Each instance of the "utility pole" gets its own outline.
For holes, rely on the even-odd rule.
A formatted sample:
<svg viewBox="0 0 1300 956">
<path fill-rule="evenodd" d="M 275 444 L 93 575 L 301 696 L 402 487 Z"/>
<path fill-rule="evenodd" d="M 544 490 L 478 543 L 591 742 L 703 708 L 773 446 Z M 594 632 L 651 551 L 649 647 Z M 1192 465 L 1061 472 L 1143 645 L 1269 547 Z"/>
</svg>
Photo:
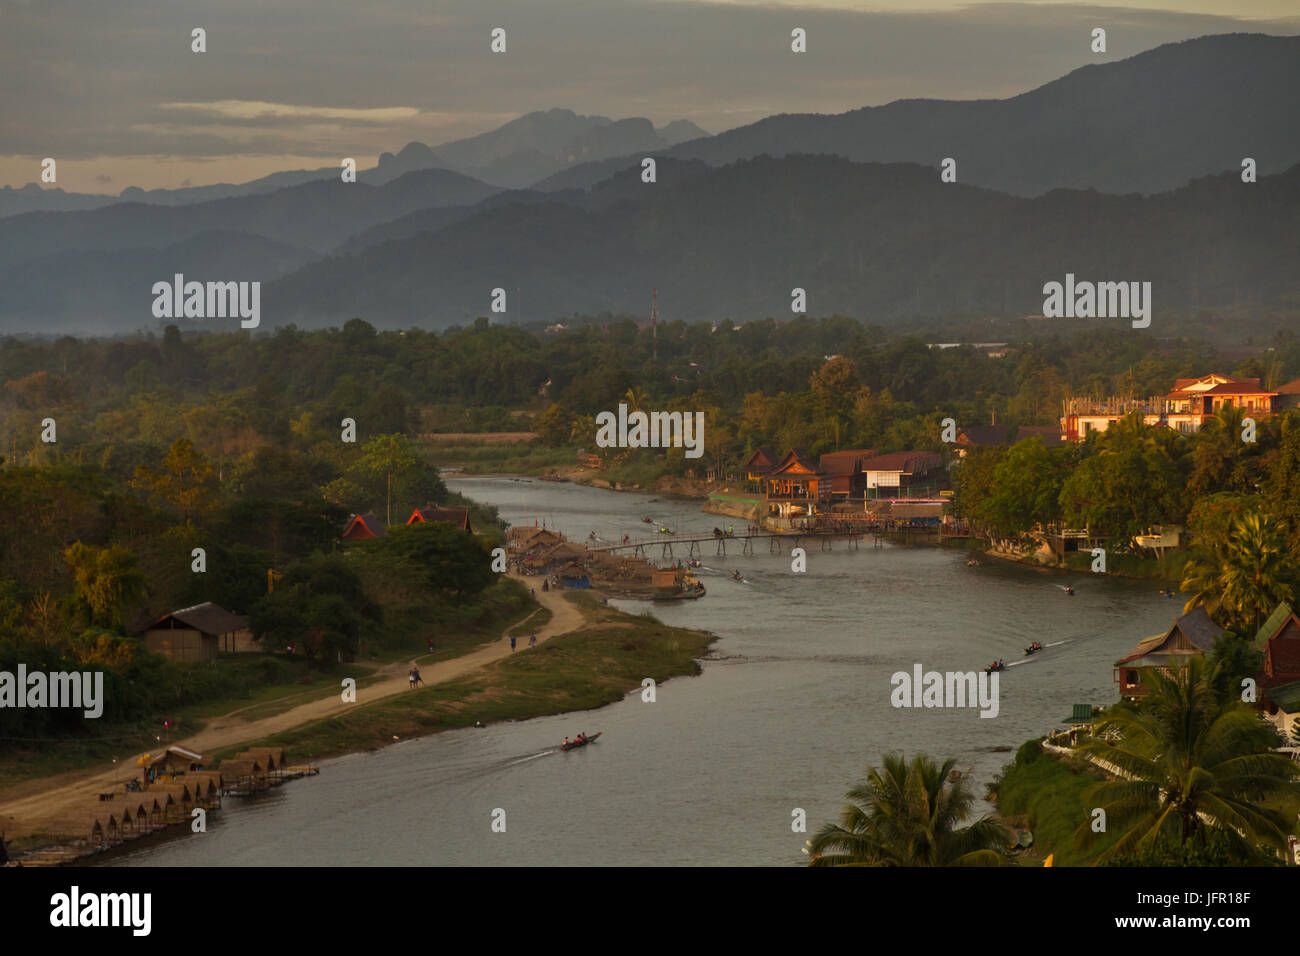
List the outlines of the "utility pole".
<svg viewBox="0 0 1300 956">
<path fill-rule="evenodd" d="M 652 371 L 655 369 L 657 361 L 657 288 L 652 290 Z"/>
</svg>

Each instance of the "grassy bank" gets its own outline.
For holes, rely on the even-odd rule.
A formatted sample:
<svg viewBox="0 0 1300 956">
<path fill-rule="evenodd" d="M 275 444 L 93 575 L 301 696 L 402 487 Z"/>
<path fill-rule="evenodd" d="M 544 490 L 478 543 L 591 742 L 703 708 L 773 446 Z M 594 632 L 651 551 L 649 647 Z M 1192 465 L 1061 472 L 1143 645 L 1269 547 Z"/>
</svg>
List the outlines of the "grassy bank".
<svg viewBox="0 0 1300 956">
<path fill-rule="evenodd" d="M 1157 558 L 1147 557 L 1134 554 L 1120 554 L 1106 553 L 1106 573 L 1138 579 L 1156 580 L 1166 583 L 1178 584 L 1182 578 L 1183 569 L 1190 556 L 1186 551 L 1173 551 Z M 1065 567 L 1074 570 L 1090 572 L 1093 560 L 1091 552 L 1077 552 L 1066 556 Z"/>
<path fill-rule="evenodd" d="M 1082 850 L 1075 844 L 1075 834 L 1079 826 L 1090 818 L 1091 807 L 1085 797 L 1088 788 L 1106 778 L 1102 771 L 1084 762 L 1060 759 L 1042 750 L 1038 739 L 1022 744 L 1013 760 L 989 788 L 996 798 L 999 816 L 1012 826 L 1033 831 L 1034 837 L 1033 852 L 1020 858 L 1021 865 L 1040 865 L 1048 854 L 1055 853 L 1054 865 L 1065 866 L 1090 865 L 1092 860 L 1118 838 L 1118 833 L 1094 834 Z"/>
<path fill-rule="evenodd" d="M 456 465 L 467 475 L 503 473 L 525 475 L 540 475 L 562 468 L 573 468 L 577 460 L 577 447 L 548 447 L 538 441 L 511 443 L 463 443 L 425 439 L 421 443 L 432 461 L 440 466 Z"/>
<path fill-rule="evenodd" d="M 311 664 L 303 655 L 257 652 L 224 657 L 207 664 L 164 663 L 169 689 L 152 701 L 149 715 L 138 719 L 82 721 L 77 735 L 0 739 L 0 794 L 13 785 L 66 772 L 90 769 L 192 736 L 213 718 L 237 712 L 250 721 L 266 718 L 309 702 L 336 695 L 342 678 L 353 677 L 360 692 L 381 678 L 377 671 L 385 664 L 415 659 L 423 666 L 458 657 L 499 638 L 503 632 L 529 633 L 549 621 L 551 612 L 530 599 L 523 584 L 504 577 L 486 590 L 477 603 L 453 609 L 434 605 L 388 606 L 383 645 L 371 640 L 363 646 L 361 661 L 322 667 Z M 428 654 L 427 639 L 434 639 L 435 651 Z"/>
<path fill-rule="evenodd" d="M 243 746 L 277 746 L 287 748 L 295 760 L 315 760 L 360 750 L 372 750 L 393 742 L 444 730 L 506 720 L 516 720 L 599 707 L 620 700 L 649 676 L 658 683 L 675 676 L 699 674 L 697 659 L 715 638 L 703 632 L 665 626 L 650 618 L 634 616 L 609 608 L 589 595 L 572 595 L 588 619 L 582 630 L 550 639 L 533 650 L 522 650 L 467 676 L 367 705 L 360 703 L 345 715 L 316 722 Z"/>
</svg>

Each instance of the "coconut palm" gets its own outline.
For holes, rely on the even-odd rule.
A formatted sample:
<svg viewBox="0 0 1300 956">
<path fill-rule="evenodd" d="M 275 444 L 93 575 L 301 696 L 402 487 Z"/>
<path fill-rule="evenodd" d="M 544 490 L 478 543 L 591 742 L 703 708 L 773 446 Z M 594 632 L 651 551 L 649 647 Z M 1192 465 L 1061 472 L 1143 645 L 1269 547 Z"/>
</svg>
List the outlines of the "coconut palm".
<svg viewBox="0 0 1300 956">
<path fill-rule="evenodd" d="M 1226 540 L 1208 542 L 1201 552 L 1185 566 L 1181 588 L 1191 594 L 1184 611 L 1202 605 L 1227 628 L 1253 634 L 1263 618 L 1282 601 L 1290 601 L 1295 593 L 1293 583 L 1300 574 L 1300 569 L 1290 551 L 1287 531 L 1277 519 L 1257 511 L 1234 518 Z"/>
<path fill-rule="evenodd" d="M 1008 831 L 997 821 L 987 816 L 960 830 L 956 826 L 969 815 L 975 799 L 965 777 L 953 775 L 955 760 L 951 757 L 940 766 L 925 754 L 916 754 L 909 763 L 901 754 L 884 756 L 881 769 L 869 768 L 866 779 L 848 792 L 839 824 L 825 824 L 810 842 L 811 866 L 869 865 L 889 866 L 998 865 L 1002 859 L 998 850 L 1010 842 Z"/>
<path fill-rule="evenodd" d="M 630 411 L 636 411 L 643 410 L 649 400 L 646 390 L 630 387 L 625 394 L 625 399 Z"/>
<path fill-rule="evenodd" d="M 1108 825 L 1120 824 L 1124 829 L 1118 841 L 1098 856 L 1098 860 L 1154 848 L 1162 836 L 1185 844 L 1192 839 L 1204 843 L 1210 831 L 1221 833 L 1242 860 L 1268 860 L 1260 847 L 1279 850 L 1285 846 L 1287 822 L 1282 814 L 1259 805 L 1264 797 L 1290 786 L 1300 771 L 1291 760 L 1272 751 L 1277 735 L 1240 699 L 1219 699 L 1211 685 L 1209 667 L 1202 658 L 1193 658 L 1188 665 L 1169 674 L 1149 673 L 1151 691 L 1138 708 L 1118 708 L 1096 725 L 1094 738 L 1078 747 L 1080 753 L 1111 769 L 1119 779 L 1100 783 L 1088 790 L 1088 806 L 1104 808 Z M 1081 848 L 1093 837 L 1091 814 L 1075 835 Z"/>
</svg>

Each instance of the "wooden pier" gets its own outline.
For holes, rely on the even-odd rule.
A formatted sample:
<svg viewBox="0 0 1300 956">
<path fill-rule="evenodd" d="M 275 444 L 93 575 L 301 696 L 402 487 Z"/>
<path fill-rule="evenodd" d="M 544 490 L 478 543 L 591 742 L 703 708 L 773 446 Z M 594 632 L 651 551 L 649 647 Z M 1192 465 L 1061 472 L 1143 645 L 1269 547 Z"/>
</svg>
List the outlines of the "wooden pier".
<svg viewBox="0 0 1300 956">
<path fill-rule="evenodd" d="M 780 553 L 785 542 L 791 547 L 803 547 L 805 540 L 818 542 L 820 551 L 833 550 L 834 540 L 845 540 L 850 550 L 857 550 L 860 542 L 869 532 L 861 530 L 758 531 L 744 534 L 716 534 L 673 535 L 657 534 L 651 537 L 631 539 L 623 543 L 588 547 L 591 552 L 614 552 L 626 551 L 645 557 L 648 549 L 659 546 L 662 559 L 673 559 L 675 545 L 688 547 L 687 557 L 703 556 L 704 545 L 709 542 L 715 543 L 715 556 L 728 556 L 728 545 L 745 555 L 754 555 L 757 542 L 766 541 L 769 554 Z M 881 533 L 873 533 L 876 548 L 880 546 Z"/>
</svg>

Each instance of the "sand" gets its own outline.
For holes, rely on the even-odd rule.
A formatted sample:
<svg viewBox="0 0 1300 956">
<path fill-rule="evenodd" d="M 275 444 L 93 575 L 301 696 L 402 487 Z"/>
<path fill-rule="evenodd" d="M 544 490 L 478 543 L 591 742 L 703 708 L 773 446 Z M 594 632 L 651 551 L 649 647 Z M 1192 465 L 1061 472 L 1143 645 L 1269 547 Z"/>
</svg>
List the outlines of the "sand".
<svg viewBox="0 0 1300 956">
<path fill-rule="evenodd" d="M 249 742 L 401 693 L 411 693 L 408 676 L 411 665 L 418 665 L 425 686 L 457 678 L 511 654 L 509 638 L 500 638 L 463 656 L 422 666 L 418 657 L 409 662 L 386 665 L 378 672 L 381 680 L 356 690 L 356 703 L 343 703 L 340 692 L 252 722 L 239 716 L 244 708 L 210 719 L 201 732 L 173 744 L 201 753 Z M 0 790 L 0 830 L 11 841 L 51 828 L 64 819 L 100 807 L 98 793 L 122 793 L 125 782 L 138 775 L 137 753 L 129 758 L 99 769 L 86 769 L 28 781 Z M 536 590 L 536 600 L 551 611 L 551 620 L 536 631 L 539 644 L 552 637 L 582 628 L 586 620 L 581 611 L 563 597 L 563 592 Z M 519 653 L 528 650 L 528 634 L 519 639 Z M 534 587 L 534 580 L 519 578 L 527 586 Z"/>
</svg>

